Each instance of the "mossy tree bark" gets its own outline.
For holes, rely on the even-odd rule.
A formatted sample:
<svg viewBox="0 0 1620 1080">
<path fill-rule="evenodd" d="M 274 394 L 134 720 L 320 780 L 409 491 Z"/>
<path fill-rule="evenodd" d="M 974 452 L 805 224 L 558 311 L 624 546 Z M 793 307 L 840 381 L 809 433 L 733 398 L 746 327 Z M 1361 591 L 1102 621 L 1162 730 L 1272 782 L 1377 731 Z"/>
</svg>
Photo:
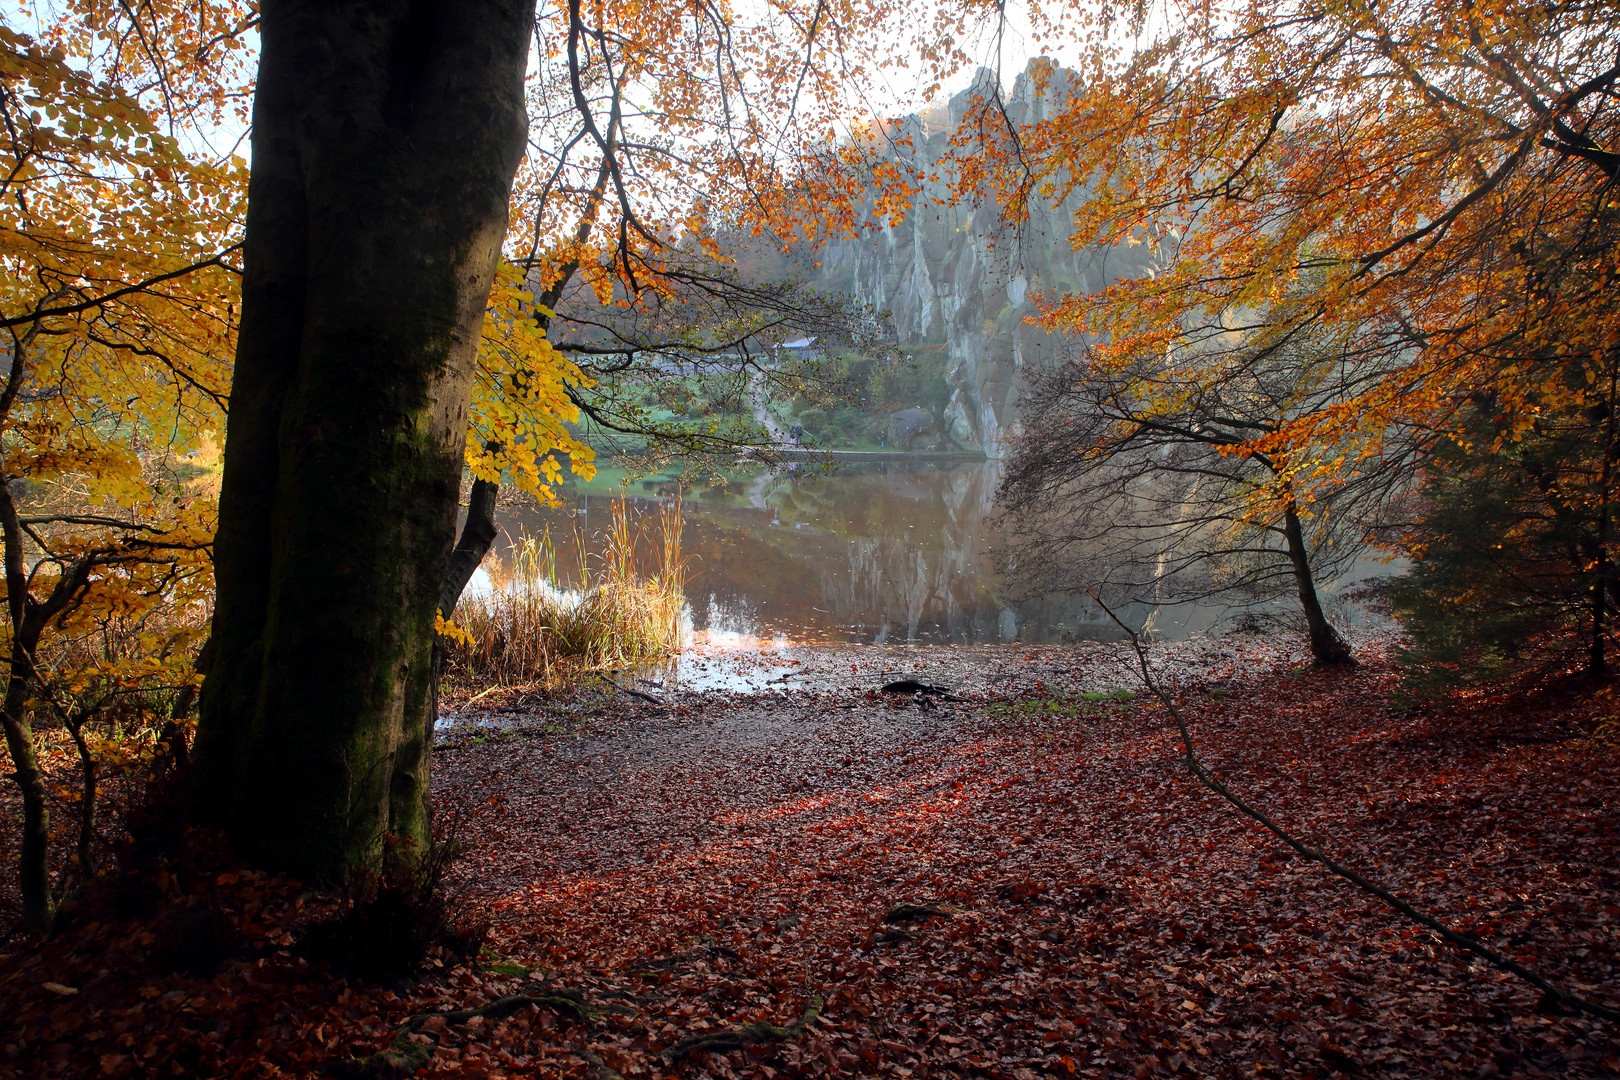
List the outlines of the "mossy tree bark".
<svg viewBox="0 0 1620 1080">
<path fill-rule="evenodd" d="M 315 3 L 268 0 L 263 4 L 240 332 L 229 415 L 215 559 L 218 589 L 213 648 L 195 751 L 194 796 L 203 818 L 222 823 L 250 856 L 313 880 L 346 881 L 377 872 L 386 849 L 409 853 L 425 843 L 434 617 L 453 537 L 470 379 L 526 126 L 522 94 L 534 0 L 355 0 Z"/>
</svg>

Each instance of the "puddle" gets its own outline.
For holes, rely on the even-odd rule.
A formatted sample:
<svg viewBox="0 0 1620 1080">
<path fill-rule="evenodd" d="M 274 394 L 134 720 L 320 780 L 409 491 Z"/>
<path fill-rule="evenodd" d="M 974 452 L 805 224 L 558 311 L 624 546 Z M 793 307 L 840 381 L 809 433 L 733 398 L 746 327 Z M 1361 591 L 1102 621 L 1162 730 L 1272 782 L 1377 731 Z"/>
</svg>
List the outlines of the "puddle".
<svg viewBox="0 0 1620 1080">
<path fill-rule="evenodd" d="M 776 689 L 803 688 L 824 673 L 816 662 L 817 649 L 813 646 L 795 646 L 783 637 L 763 642 L 740 635 L 731 641 L 720 635 L 700 634 L 679 656 L 664 665 L 633 673 L 636 688 L 646 690 L 652 687 L 667 693 L 719 693 L 752 694 Z"/>
</svg>

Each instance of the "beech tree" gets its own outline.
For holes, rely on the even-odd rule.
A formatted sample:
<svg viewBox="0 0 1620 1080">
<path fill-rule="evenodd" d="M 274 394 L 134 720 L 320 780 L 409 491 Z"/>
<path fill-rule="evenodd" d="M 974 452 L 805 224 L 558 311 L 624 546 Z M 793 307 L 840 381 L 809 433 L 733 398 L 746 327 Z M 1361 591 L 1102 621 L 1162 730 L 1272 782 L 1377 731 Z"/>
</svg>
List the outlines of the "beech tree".
<svg viewBox="0 0 1620 1080">
<path fill-rule="evenodd" d="M 745 50 L 727 8 L 678 11 L 633 3 L 546 5 L 537 24 L 532 0 L 461 0 L 444 4 L 263 4 L 239 330 L 214 554 L 218 588 L 213 644 L 196 747 L 195 802 L 256 858 L 317 880 L 363 879 L 378 872 L 389 850 L 408 861 L 426 845 L 435 637 L 487 539 L 487 511 L 503 475 L 540 487 L 561 468 L 555 451 L 585 456 L 559 423 L 587 404 L 592 375 L 546 336 L 560 292 L 577 274 L 606 303 L 642 309 L 680 283 L 676 233 L 702 236 L 713 219 L 789 237 L 840 225 L 838 185 L 860 162 L 835 157 L 782 182 L 808 154 L 773 133 L 808 124 L 807 146 L 825 141 L 829 80 L 853 73 L 829 62 L 850 19 L 876 18 L 875 9 L 783 8 L 770 12 Z M 540 66 L 526 101 L 539 117 L 572 116 L 562 149 L 526 154 L 525 82 L 533 29 Z M 463 465 L 477 477 L 469 532 L 451 548 Z M 514 258 L 494 310 L 485 316 L 503 247 Z M 519 164 L 522 217 L 507 215 Z M 650 94 L 629 119 L 627 86 Z M 469 442 L 469 407 L 483 410 Z M 691 207 L 699 189 L 708 219 Z"/>
<path fill-rule="evenodd" d="M 264 3 L 244 249 L 243 311 L 235 358 L 214 558 L 217 584 L 213 662 L 205 682 L 196 749 L 197 804 L 254 856 L 314 878 L 338 879 L 375 867 L 390 835 L 409 853 L 428 837 L 426 776 L 434 619 L 460 482 L 471 378 L 507 220 L 507 201 L 525 140 L 524 81 L 534 6 L 525 0 L 464 0 L 437 5 Z"/>
</svg>

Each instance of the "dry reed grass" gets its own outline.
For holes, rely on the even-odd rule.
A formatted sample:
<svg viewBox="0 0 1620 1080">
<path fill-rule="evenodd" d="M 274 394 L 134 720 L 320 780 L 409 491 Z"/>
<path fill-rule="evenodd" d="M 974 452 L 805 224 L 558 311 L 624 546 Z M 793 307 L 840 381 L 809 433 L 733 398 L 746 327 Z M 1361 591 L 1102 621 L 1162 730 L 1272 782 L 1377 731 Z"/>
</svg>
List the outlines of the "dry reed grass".
<svg viewBox="0 0 1620 1080">
<path fill-rule="evenodd" d="M 659 659 L 679 649 L 685 580 L 681 543 L 682 512 L 679 502 L 661 504 L 653 530 L 645 518 L 633 523 L 624 499 L 612 503 L 610 526 L 601 534 L 600 552 L 592 558 L 586 536 L 576 528 L 573 538 L 578 557 L 577 575 L 571 585 L 559 581 L 556 546 L 548 529 L 539 537 L 525 536 L 512 544 L 505 559 L 493 555 L 486 563 L 492 591 L 464 597 L 456 610 L 455 623 L 472 641 L 447 641 L 447 675 L 465 686 L 533 684 L 555 685 L 589 671 L 624 667 Z M 644 573 L 638 565 L 638 550 L 651 555 Z"/>
</svg>

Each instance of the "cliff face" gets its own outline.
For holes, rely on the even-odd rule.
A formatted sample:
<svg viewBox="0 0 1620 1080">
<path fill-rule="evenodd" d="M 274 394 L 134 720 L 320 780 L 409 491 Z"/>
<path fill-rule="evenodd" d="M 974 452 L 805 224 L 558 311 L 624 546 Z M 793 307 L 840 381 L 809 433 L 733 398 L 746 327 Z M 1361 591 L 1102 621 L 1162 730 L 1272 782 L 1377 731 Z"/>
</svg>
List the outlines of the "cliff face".
<svg viewBox="0 0 1620 1080">
<path fill-rule="evenodd" d="M 822 263 L 810 283 L 819 290 L 847 294 L 879 311 L 887 311 L 896 341 L 905 347 L 941 349 L 947 354 L 952 395 L 945 417 L 951 438 L 962 447 L 998 456 L 1001 438 L 1017 425 L 1021 370 L 1077 343 L 1030 324 L 1037 296 L 1096 291 L 1114 280 L 1150 272 L 1155 255 L 1147 246 L 1071 249 L 1072 202 L 1036 208 L 1020 229 L 1005 225 L 1001 207 L 988 198 L 938 207 L 930 200 L 950 195 L 945 179 L 929 183 L 913 204 L 919 208 L 901 223 L 864 238 L 830 243 L 815 256 Z M 922 173 L 937 172 L 947 156 L 948 140 L 970 108 L 975 91 L 972 86 L 952 98 L 946 115 L 931 122 L 911 116 L 890 131 L 895 144 L 909 138 L 910 146 L 894 146 L 889 155 Z M 1055 69 L 1040 88 L 1029 71 L 1018 75 L 1006 100 L 1014 124 L 1030 124 L 1059 112 L 1070 95 L 1075 74 Z M 994 76 L 981 68 L 975 88 Z"/>
</svg>

